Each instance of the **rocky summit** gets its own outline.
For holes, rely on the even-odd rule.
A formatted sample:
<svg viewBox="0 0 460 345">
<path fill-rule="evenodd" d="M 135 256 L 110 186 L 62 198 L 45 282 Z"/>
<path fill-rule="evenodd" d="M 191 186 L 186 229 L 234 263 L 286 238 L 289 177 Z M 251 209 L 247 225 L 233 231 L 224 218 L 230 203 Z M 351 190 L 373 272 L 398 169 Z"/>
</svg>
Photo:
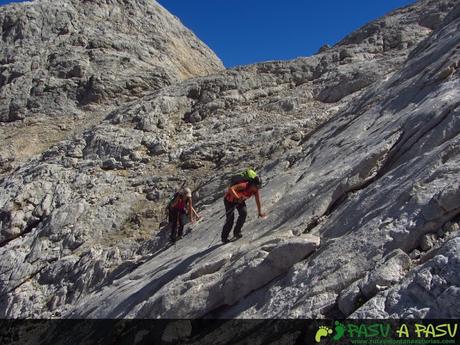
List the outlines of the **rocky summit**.
<svg viewBox="0 0 460 345">
<path fill-rule="evenodd" d="M 315 55 L 290 61 L 273 61 L 224 70 L 216 56 L 155 1 L 139 0 L 126 1 L 38 0 L 1 8 L 2 45 L 0 198 L 0 317 L 7 318 L 459 318 L 460 302 L 460 4 L 459 0 L 421 0 L 367 24 L 332 47 L 325 46 Z M 254 202 L 250 200 L 242 239 L 222 245 L 220 239 L 225 213 L 222 196 L 232 175 L 252 166 L 263 178 L 262 207 L 269 218 L 258 218 Z M 164 209 L 171 196 L 184 184 L 193 190 L 193 200 L 203 219 L 186 227 L 185 237 L 169 246 L 169 229 L 164 224 Z"/>
</svg>

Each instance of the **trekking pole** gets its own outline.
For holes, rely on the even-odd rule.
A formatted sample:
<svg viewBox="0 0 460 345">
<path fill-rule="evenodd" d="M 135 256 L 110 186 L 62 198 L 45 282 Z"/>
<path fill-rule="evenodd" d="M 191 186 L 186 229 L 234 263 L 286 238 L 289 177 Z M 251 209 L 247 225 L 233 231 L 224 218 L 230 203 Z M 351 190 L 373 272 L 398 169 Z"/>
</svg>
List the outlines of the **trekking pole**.
<svg viewBox="0 0 460 345">
<path fill-rule="evenodd" d="M 228 210 L 225 214 L 220 217 L 219 219 L 221 219 L 225 216 L 226 216 L 235 210 L 236 206 L 233 206 L 232 208 Z M 217 232 L 212 241 L 208 247 L 209 249 L 210 247 L 215 241 L 219 233 L 220 232 Z"/>
<path fill-rule="evenodd" d="M 218 236 L 219 232 L 216 232 L 216 234 L 211 242 L 208 247 L 209 249 L 213 243 L 214 243 Z M 234 206 L 231 210 L 227 211 L 224 215 L 219 218 L 220 219 L 224 218 L 222 217 L 225 216 L 235 209 L 235 208 Z"/>
<path fill-rule="evenodd" d="M 213 243 L 214 243 L 218 236 L 219 232 L 216 232 L 216 234 L 211 242 L 208 247 L 208 250 L 210 248 Z"/>
</svg>

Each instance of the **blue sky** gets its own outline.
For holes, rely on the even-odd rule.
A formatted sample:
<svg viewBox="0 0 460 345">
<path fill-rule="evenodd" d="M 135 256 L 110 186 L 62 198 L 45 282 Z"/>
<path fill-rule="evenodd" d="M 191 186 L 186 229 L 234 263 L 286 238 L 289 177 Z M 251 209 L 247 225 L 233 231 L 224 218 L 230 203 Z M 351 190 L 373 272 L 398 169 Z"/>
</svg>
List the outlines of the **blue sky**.
<svg viewBox="0 0 460 345">
<path fill-rule="evenodd" d="M 10 1 L 0 0 L 0 5 L 3 5 L 8 4 L 14 2 L 25 2 L 26 0 Z"/>
<path fill-rule="evenodd" d="M 301 56 L 308 56 L 316 53 L 321 46 L 326 43 L 333 45 L 349 33 L 370 21 L 384 15 L 394 9 L 413 3 L 414 0 L 230 0 L 158 0 L 161 4 L 176 16 L 214 51 L 222 60 L 227 67 L 270 60 L 280 60 L 291 59 Z M 0 0 L 0 4 L 12 2 Z"/>
<path fill-rule="evenodd" d="M 263 61 L 292 59 L 301 56 L 308 56 L 316 53 L 321 46 L 326 43 L 333 45 L 349 33 L 370 21 L 384 15 L 392 10 L 416 2 L 412 0 L 252 0 L 157 0 L 161 4 L 176 16 L 214 51 L 223 61 L 227 67 Z"/>
</svg>

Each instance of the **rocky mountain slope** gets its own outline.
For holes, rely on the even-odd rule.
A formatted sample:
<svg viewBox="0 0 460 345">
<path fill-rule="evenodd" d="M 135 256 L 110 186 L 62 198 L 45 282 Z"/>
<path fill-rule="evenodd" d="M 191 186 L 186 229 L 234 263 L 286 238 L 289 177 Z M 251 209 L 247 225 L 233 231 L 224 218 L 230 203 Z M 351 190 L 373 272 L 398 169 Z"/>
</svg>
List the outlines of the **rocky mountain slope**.
<svg viewBox="0 0 460 345">
<path fill-rule="evenodd" d="M 116 108 L 117 98 L 106 97 L 113 109 L 108 115 L 0 176 L 0 317 L 86 317 L 90 318 L 153 317 L 167 318 L 228 317 L 296 318 L 301 317 L 458 317 L 460 188 L 459 183 L 459 120 L 460 2 L 423 0 L 375 21 L 354 32 L 333 47 L 323 49 L 314 56 L 291 61 L 265 62 L 157 87 Z M 268 220 L 256 219 L 252 200 L 242 240 L 223 246 L 218 243 L 224 215 L 222 197 L 229 175 L 247 166 L 254 166 L 264 178 L 263 207 L 269 214 Z M 203 217 L 176 246 L 167 247 L 167 228 L 158 230 L 166 200 L 184 181 L 194 189 L 194 198 Z"/>
<path fill-rule="evenodd" d="M 154 1 L 141 0 L 125 1 L 82 1 L 78 0 L 52 1 L 40 0 L 15 4 L 0 8 L 0 28 L 2 37 L 0 55 L 0 124 L 0 136 L 5 144 L 0 150 L 0 163 L 25 158 L 43 151 L 50 146 L 83 127 L 99 122 L 114 107 L 136 99 L 149 92 L 191 77 L 213 73 L 223 69 L 222 64 L 212 51 L 200 41 L 174 17 Z M 29 137 L 29 142 L 24 144 L 24 137 Z M 13 125 L 5 125 L 10 122 L 17 122 Z"/>
</svg>

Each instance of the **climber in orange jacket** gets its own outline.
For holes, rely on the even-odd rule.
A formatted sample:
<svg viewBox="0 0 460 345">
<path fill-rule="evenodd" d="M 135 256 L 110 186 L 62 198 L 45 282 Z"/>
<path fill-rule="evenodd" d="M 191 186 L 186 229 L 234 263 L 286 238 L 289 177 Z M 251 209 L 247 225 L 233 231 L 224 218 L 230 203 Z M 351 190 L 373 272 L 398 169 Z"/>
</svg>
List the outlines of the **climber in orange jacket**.
<svg viewBox="0 0 460 345">
<path fill-rule="evenodd" d="M 259 217 L 265 218 L 266 214 L 262 212 L 261 200 L 260 199 L 259 190 L 262 184 L 260 177 L 258 176 L 251 180 L 239 183 L 228 188 L 224 198 L 224 202 L 226 213 L 226 221 L 223 227 L 221 238 L 223 243 L 229 242 L 228 236 L 234 224 L 234 210 L 238 209 L 239 216 L 233 231 L 235 239 L 242 238 L 241 230 L 247 217 L 247 210 L 245 201 L 254 195 L 255 197 Z"/>
</svg>

